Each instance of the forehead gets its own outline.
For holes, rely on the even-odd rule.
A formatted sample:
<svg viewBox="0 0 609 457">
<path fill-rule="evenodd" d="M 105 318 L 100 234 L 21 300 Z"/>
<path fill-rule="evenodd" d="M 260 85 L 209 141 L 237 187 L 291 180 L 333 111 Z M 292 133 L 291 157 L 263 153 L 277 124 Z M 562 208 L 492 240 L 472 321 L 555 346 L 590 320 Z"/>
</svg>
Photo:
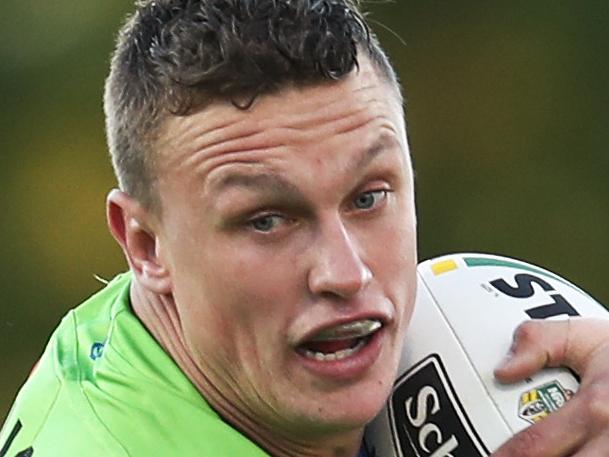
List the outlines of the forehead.
<svg viewBox="0 0 609 457">
<path fill-rule="evenodd" d="M 378 75 L 370 63 L 365 60 L 360 67 L 343 80 L 302 87 L 288 87 L 277 93 L 259 97 L 250 109 L 242 110 L 228 103 L 217 103 L 189 116 L 169 118 L 165 124 L 161 136 L 158 169 L 159 181 L 174 179 L 183 182 L 196 175 L 201 181 L 214 182 L 217 174 L 232 166 L 239 166 L 276 163 L 298 160 L 307 154 L 352 147 L 373 148 L 379 143 L 398 142 L 403 150 L 407 150 L 400 99 L 397 88 Z"/>
</svg>

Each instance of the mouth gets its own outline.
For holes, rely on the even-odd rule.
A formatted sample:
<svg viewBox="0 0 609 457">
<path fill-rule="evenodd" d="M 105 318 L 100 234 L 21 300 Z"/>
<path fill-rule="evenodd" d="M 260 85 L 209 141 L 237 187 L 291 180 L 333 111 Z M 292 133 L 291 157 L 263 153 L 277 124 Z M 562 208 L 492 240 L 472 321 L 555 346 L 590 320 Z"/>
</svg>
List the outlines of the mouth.
<svg viewBox="0 0 609 457">
<path fill-rule="evenodd" d="M 306 358 L 320 362 L 333 362 L 345 359 L 354 356 L 364 349 L 377 333 L 383 326 L 382 321 L 375 319 L 361 319 L 363 320 L 352 321 L 322 330 L 310 339 L 300 344 L 296 349 L 299 354 Z"/>
</svg>

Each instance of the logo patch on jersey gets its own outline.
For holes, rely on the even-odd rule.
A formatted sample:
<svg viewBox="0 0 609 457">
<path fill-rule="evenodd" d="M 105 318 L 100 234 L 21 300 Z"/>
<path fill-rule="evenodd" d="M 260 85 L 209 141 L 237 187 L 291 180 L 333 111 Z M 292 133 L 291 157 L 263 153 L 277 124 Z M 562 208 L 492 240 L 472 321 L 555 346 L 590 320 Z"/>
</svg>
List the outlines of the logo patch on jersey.
<svg viewBox="0 0 609 457">
<path fill-rule="evenodd" d="M 390 423 L 395 447 L 399 450 L 398 455 L 407 456 L 430 457 L 485 457 L 490 454 L 474 429 L 458 398 L 440 358 L 438 354 L 432 354 L 420 362 L 398 379 L 388 405 Z"/>
<path fill-rule="evenodd" d="M 105 345 L 106 344 L 97 342 L 92 345 L 90 353 L 90 358 L 94 361 L 98 359 L 103 355 L 103 350 Z"/>
<path fill-rule="evenodd" d="M 573 391 L 566 389 L 556 380 L 544 384 L 536 387 L 522 394 L 519 401 L 519 417 L 528 422 L 534 424 L 561 407 L 574 395 Z"/>
</svg>

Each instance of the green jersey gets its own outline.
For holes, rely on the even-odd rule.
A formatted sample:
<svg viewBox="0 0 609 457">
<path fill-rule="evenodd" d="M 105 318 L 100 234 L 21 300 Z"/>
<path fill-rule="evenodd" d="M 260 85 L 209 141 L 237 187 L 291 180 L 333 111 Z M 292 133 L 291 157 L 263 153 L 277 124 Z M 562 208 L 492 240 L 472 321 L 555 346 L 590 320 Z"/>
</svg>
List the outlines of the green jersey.
<svg viewBox="0 0 609 457">
<path fill-rule="evenodd" d="M 102 290 L 67 315 L 52 336 L 41 359 L 19 394 L 0 435 L 0 457 L 64 457 L 69 456 L 104 457 L 235 457 L 262 457 L 268 455 L 246 437 L 222 420 L 142 325 L 131 309 L 129 299 L 131 275 L 127 273 L 117 277 Z"/>
</svg>

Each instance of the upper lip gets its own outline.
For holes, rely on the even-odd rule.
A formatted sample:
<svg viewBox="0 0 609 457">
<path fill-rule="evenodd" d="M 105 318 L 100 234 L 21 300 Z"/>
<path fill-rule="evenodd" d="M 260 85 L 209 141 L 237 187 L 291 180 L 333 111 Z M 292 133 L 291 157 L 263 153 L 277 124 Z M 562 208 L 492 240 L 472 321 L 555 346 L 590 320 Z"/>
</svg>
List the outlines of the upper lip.
<svg viewBox="0 0 609 457">
<path fill-rule="evenodd" d="M 390 321 L 390 317 L 381 313 L 366 313 L 364 314 L 347 316 L 324 322 L 314 326 L 308 330 L 294 342 L 293 346 L 297 347 L 312 340 L 317 335 L 324 331 L 325 331 L 346 323 L 355 322 L 365 320 L 375 320 L 380 322 L 384 328 Z"/>
</svg>

